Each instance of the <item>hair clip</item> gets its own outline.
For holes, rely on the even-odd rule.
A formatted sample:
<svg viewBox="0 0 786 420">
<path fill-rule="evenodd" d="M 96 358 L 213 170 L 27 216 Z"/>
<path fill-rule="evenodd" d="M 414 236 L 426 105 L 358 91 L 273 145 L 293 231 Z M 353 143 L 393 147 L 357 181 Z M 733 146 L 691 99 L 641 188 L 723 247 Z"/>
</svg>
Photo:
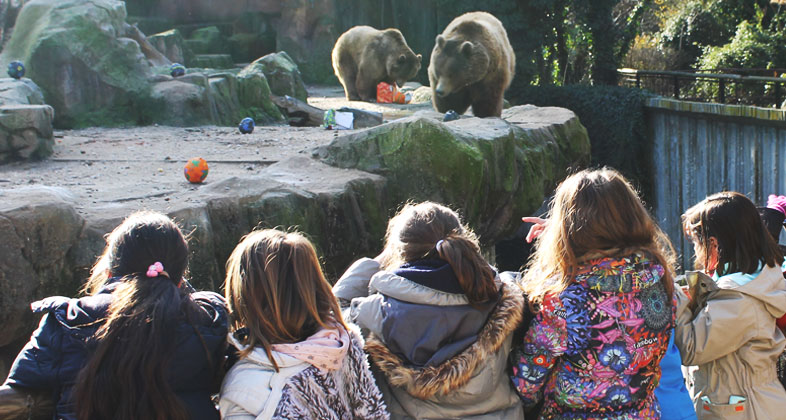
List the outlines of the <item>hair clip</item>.
<svg viewBox="0 0 786 420">
<path fill-rule="evenodd" d="M 147 277 L 157 277 L 160 273 L 164 273 L 165 276 L 166 274 L 163 267 L 163 266 L 161 262 L 155 262 L 154 264 L 149 266 L 148 269 L 147 274 L 146 272 Z"/>
</svg>

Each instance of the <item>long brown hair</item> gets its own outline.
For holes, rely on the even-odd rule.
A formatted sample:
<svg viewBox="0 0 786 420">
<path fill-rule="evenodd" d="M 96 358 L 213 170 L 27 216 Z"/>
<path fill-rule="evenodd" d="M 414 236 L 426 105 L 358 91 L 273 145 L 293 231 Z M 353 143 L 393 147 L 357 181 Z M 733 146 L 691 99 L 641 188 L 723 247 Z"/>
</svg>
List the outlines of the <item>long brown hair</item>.
<svg viewBox="0 0 786 420">
<path fill-rule="evenodd" d="M 272 344 L 301 342 L 322 328 L 334 328 L 336 323 L 346 328 L 341 316 L 340 308 L 329 284 L 324 277 L 315 249 L 309 240 L 299 233 L 286 233 L 272 228 L 253 232 L 245 236 L 233 251 L 227 262 L 226 269 L 225 294 L 229 309 L 232 332 L 244 328 L 249 331 L 239 339 L 247 347 L 239 353 L 241 358 L 247 356 L 255 347 L 261 346 L 278 372 L 278 366 L 272 354 Z"/>
<path fill-rule="evenodd" d="M 622 257 L 638 252 L 647 254 L 664 267 L 665 275 L 660 279 L 670 297 L 673 291 L 672 269 L 674 260 L 674 252 L 670 242 L 648 213 L 632 185 L 617 171 L 606 167 L 594 170 L 584 170 L 567 177 L 557 188 L 546 227 L 538 239 L 536 250 L 524 276 L 523 287 L 531 303 L 540 303 L 547 294 L 560 294 L 570 285 L 580 264 L 590 259 L 604 257 Z"/>
<path fill-rule="evenodd" d="M 77 416 L 81 420 L 104 419 L 187 419 L 189 415 L 167 382 L 168 369 L 176 344 L 173 332 L 182 318 L 193 313 L 193 302 L 177 287 L 187 268 L 188 250 L 186 241 L 179 227 L 165 215 L 152 212 L 138 212 L 130 216 L 108 236 L 106 248 L 93 268 L 91 278 L 84 290 L 92 294 L 98 293 L 110 277 L 122 279 L 114 290 L 105 320 L 92 339 L 96 345 L 95 351 L 78 375 L 74 392 Z M 155 277 L 148 277 L 145 272 L 156 262 L 163 264 L 164 272 Z"/>
<path fill-rule="evenodd" d="M 682 216 L 684 233 L 698 245 L 696 260 L 697 268 L 706 268 L 709 263 L 711 242 L 711 237 L 716 239 L 718 247 L 718 260 L 716 270 L 719 276 L 736 272 L 755 273 L 761 263 L 771 266 L 780 266 L 783 260 L 783 256 L 775 241 L 766 229 L 754 204 L 745 196 L 737 192 L 721 192 L 709 196 L 686 211 Z"/>
<path fill-rule="evenodd" d="M 458 279 L 459 284 L 471 305 L 478 305 L 498 295 L 494 282 L 495 272 L 486 260 L 482 257 L 477 239 L 473 232 L 462 224 L 457 213 L 449 208 L 433 202 L 426 201 L 418 204 L 407 204 L 390 220 L 387 229 L 384 253 L 385 257 L 382 264 L 384 269 L 394 269 L 404 263 L 426 258 L 439 258 L 449 263 Z"/>
</svg>

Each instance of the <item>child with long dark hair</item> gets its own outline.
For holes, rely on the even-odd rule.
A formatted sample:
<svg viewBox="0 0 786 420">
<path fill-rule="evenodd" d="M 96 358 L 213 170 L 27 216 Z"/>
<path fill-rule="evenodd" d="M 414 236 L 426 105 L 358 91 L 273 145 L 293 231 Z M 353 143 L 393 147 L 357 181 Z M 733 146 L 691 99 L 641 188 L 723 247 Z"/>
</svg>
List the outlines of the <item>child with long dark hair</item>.
<svg viewBox="0 0 786 420">
<path fill-rule="evenodd" d="M 219 405 L 223 419 L 387 419 L 388 415 L 380 393 L 371 374 L 363 347 L 363 340 L 356 327 L 343 323 L 338 303 L 323 275 L 315 250 L 309 241 L 300 234 L 268 229 L 250 233 L 237 246 L 227 262 L 226 295 L 230 310 L 232 334 L 229 339 L 239 352 L 239 360 L 229 371 L 222 386 Z"/>
<path fill-rule="evenodd" d="M 407 205 L 389 221 L 383 252 L 376 259 L 364 258 L 354 263 L 334 286 L 334 292 L 348 307 L 344 315 L 369 333 L 366 349 L 381 374 L 376 376 L 393 419 L 451 418 L 472 419 L 494 419 L 523 418 L 522 406 L 507 376 L 507 360 L 513 333 L 523 316 L 523 295 L 514 284 L 502 280 L 481 254 L 477 239 L 471 230 L 462 224 L 458 214 L 447 207 L 431 202 Z"/>
<path fill-rule="evenodd" d="M 660 419 L 661 411 L 654 393 L 660 374 L 659 362 L 667 350 L 674 318 L 671 244 L 649 215 L 630 183 L 616 171 L 604 168 L 597 170 L 585 170 L 569 176 L 558 186 L 548 219 L 537 224 L 533 232 L 539 232 L 536 249 L 522 281 L 522 287 L 537 314 L 523 340 L 512 353 L 514 375 L 512 379 L 523 401 L 529 406 L 543 400 L 541 419 Z"/>
<path fill-rule="evenodd" d="M 776 375 L 776 360 L 786 346 L 786 339 L 776 324 L 776 319 L 786 314 L 786 285 L 781 268 L 783 257 L 776 243 L 766 229 L 753 203 L 744 195 L 734 192 L 722 192 L 710 196 L 686 211 L 683 217 L 683 227 L 687 236 L 693 241 L 698 272 L 687 273 L 691 287 L 689 300 L 681 291 L 674 339 L 680 350 L 684 365 L 691 366 L 691 392 L 699 419 L 782 419 L 786 412 L 786 394 Z"/>
<path fill-rule="evenodd" d="M 212 292 L 189 292 L 184 285 L 188 256 L 187 243 L 179 227 L 165 215 L 151 212 L 139 212 L 130 216 L 108 236 L 106 248 L 93 269 L 82 298 L 51 297 L 31 304 L 34 312 L 46 314 L 29 342 L 15 360 L 6 384 L 15 387 L 52 390 L 57 399 L 55 416 L 59 419 L 218 419 L 218 413 L 211 401 L 211 395 L 217 386 L 216 379 L 222 366 L 226 343 L 227 320 L 223 298 Z"/>
</svg>

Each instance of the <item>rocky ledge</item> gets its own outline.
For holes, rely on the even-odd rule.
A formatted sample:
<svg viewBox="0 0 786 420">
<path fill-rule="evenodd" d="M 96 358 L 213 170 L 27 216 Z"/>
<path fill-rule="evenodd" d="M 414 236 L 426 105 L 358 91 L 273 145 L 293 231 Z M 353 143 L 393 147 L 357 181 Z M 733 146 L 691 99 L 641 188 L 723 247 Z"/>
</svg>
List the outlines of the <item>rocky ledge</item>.
<svg viewBox="0 0 786 420">
<path fill-rule="evenodd" d="M 378 126 L 337 136 L 319 129 L 297 131 L 259 131 L 250 136 L 200 133 L 195 141 L 182 133 L 162 136 L 162 140 L 141 146 L 139 132 L 119 132 L 130 137 L 126 143 L 112 141 L 106 129 L 96 134 L 104 148 L 78 132 L 61 140 L 77 151 L 69 156 L 64 145 L 56 145 L 54 157 L 44 162 L 6 165 L 0 168 L 0 274 L 0 373 L 6 373 L 8 364 L 36 325 L 28 303 L 52 294 L 75 295 L 104 243 L 104 235 L 135 209 L 161 210 L 176 218 L 190 235 L 191 275 L 196 287 L 220 290 L 225 260 L 241 236 L 258 227 L 298 228 L 313 240 L 332 280 L 356 257 L 375 254 L 380 248 L 388 218 L 407 200 L 436 200 L 457 208 L 488 247 L 518 226 L 518 217 L 536 210 L 549 190 L 572 168 L 589 162 L 589 138 L 574 113 L 564 109 L 523 106 L 505 110 L 504 119 L 469 117 L 443 124 L 439 114 L 426 112 Z M 201 147 L 212 165 L 207 184 L 194 187 L 182 181 L 179 154 L 199 154 Z M 290 133 L 292 142 L 311 136 L 311 141 L 300 140 L 306 148 L 281 150 L 266 160 L 265 145 L 280 133 Z M 29 172 L 45 173 L 32 184 Z M 108 147 L 120 143 L 119 151 Z"/>
</svg>

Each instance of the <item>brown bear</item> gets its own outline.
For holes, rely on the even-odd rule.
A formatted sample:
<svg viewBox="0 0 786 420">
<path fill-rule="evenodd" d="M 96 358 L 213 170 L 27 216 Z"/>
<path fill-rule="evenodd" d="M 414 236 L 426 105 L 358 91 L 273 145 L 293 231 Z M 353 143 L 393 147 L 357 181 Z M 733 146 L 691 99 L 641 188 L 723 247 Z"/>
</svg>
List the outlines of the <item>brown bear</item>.
<svg viewBox="0 0 786 420">
<path fill-rule="evenodd" d="M 404 37 L 398 29 L 392 29 L 378 30 L 369 26 L 355 26 L 344 33 L 339 37 L 332 51 L 332 62 L 335 73 L 344 87 L 347 100 L 362 100 L 372 102 L 376 100 L 377 85 L 381 82 L 402 85 L 409 79 L 415 76 L 421 67 L 421 54 L 416 55 L 409 47 Z"/>
<path fill-rule="evenodd" d="M 515 72 L 515 55 L 502 23 L 491 14 L 483 12 L 470 12 L 455 18 L 436 39 L 436 44 L 432 52 L 428 73 L 432 94 L 432 102 L 435 109 L 443 113 L 450 109 L 462 115 L 471 104 L 475 117 L 501 116 L 504 91 L 509 87 Z"/>
</svg>

